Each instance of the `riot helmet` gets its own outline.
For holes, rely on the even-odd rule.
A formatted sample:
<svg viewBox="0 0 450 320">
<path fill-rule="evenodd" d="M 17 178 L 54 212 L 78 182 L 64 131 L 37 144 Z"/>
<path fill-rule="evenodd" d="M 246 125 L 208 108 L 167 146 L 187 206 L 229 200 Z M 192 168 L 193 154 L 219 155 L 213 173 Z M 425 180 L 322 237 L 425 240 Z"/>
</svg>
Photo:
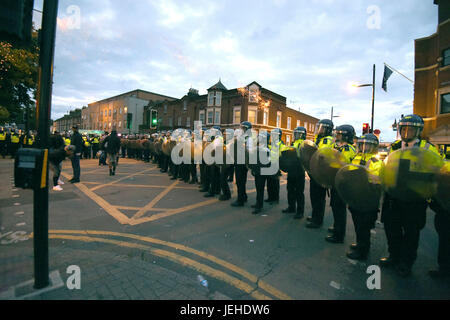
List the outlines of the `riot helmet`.
<svg viewBox="0 0 450 320">
<path fill-rule="evenodd" d="M 355 136 L 355 130 L 353 126 L 347 124 L 345 125 L 341 125 L 336 127 L 334 131 L 334 137 L 336 142 L 345 142 L 349 144 L 353 144 Z"/>
<path fill-rule="evenodd" d="M 328 119 L 322 119 L 316 124 L 315 131 L 315 135 L 316 135 L 320 138 L 333 135 L 332 134 L 332 130 L 333 132 L 334 125 L 332 121 Z"/>
<path fill-rule="evenodd" d="M 250 129 L 252 129 L 252 124 L 248 121 L 243 121 L 240 126 L 243 131 L 244 129 L 244 132 Z"/>
<path fill-rule="evenodd" d="M 293 132 L 294 140 L 295 141 L 299 139 L 305 140 L 306 139 L 307 131 L 304 127 L 299 127 L 301 126 L 297 127 L 296 127 Z"/>
<path fill-rule="evenodd" d="M 402 140 L 406 142 L 411 142 L 415 140 L 415 139 L 419 139 L 424 126 L 424 122 L 422 118 L 417 115 L 413 114 L 402 117 L 398 124 L 398 130 L 400 134 Z"/>
<path fill-rule="evenodd" d="M 378 139 L 374 134 L 369 133 L 367 134 L 360 136 L 362 137 L 357 138 L 357 149 L 358 153 L 369 154 L 373 154 L 377 153 L 379 144 L 379 140 Z"/>
</svg>

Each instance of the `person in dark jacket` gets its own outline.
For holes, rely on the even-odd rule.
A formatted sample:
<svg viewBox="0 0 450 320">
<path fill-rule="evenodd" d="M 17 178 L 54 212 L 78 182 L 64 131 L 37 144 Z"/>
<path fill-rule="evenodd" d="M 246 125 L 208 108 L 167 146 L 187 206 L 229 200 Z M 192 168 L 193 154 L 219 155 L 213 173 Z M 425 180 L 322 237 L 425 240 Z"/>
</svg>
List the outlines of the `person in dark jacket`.
<svg viewBox="0 0 450 320">
<path fill-rule="evenodd" d="M 117 135 L 117 131 L 113 129 L 110 135 L 105 138 L 102 145 L 102 149 L 106 151 L 108 164 L 110 173 L 110 176 L 115 174 L 115 169 L 116 171 L 118 153 L 120 149 L 121 143 L 120 139 Z"/>
<path fill-rule="evenodd" d="M 64 140 L 61 136 L 58 131 L 54 131 L 56 132 L 50 137 L 49 154 L 49 166 L 53 173 L 53 191 L 63 191 L 62 187 L 58 183 L 62 167 L 62 162 L 68 154 L 70 154 L 76 148 L 73 146 L 65 146 Z"/>
<path fill-rule="evenodd" d="M 78 125 L 74 125 L 72 129 L 73 129 L 73 133 L 71 137 L 71 140 L 70 145 L 71 145 L 75 146 L 75 150 L 71 158 L 73 171 L 73 178 L 68 182 L 75 183 L 80 182 L 80 159 L 83 148 L 84 141 L 83 140 L 81 135 L 78 131 Z"/>
</svg>

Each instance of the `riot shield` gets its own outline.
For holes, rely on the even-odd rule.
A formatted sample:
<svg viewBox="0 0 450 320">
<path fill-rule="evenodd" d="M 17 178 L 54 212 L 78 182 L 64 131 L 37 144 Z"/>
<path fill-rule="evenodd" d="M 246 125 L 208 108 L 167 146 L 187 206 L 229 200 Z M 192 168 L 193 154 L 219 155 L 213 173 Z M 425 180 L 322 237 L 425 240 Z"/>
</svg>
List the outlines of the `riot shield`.
<svg viewBox="0 0 450 320">
<path fill-rule="evenodd" d="M 385 165 L 380 172 L 380 176 L 383 187 L 388 194 L 394 198 L 404 201 L 413 201 L 417 199 L 425 200 L 434 196 L 437 191 L 437 175 L 444 161 L 435 153 L 423 148 L 413 147 L 402 150 L 398 150 L 390 154 L 385 161 Z"/>
<path fill-rule="evenodd" d="M 336 174 L 339 170 L 347 164 L 344 157 L 338 150 L 331 148 L 322 148 L 313 154 L 310 161 L 310 172 L 315 181 L 323 187 L 326 188 L 331 188 L 334 186 L 334 182 Z"/>
<path fill-rule="evenodd" d="M 301 145 L 299 150 L 299 154 L 301 163 L 305 169 L 306 171 L 310 172 L 310 162 L 313 155 L 317 150 L 318 149 L 315 143 L 309 140 L 305 140 Z"/>
<path fill-rule="evenodd" d="M 335 182 L 335 188 L 343 201 L 350 207 L 361 212 L 373 212 L 378 210 L 382 192 L 382 188 L 380 184 L 370 183 L 375 179 L 370 179 L 370 174 L 365 167 L 357 165 L 351 164 L 343 167 L 336 173 Z"/>
<path fill-rule="evenodd" d="M 445 162 L 441 169 L 437 175 L 437 191 L 435 196 L 435 200 L 448 212 L 450 212 L 450 162 Z"/>
<path fill-rule="evenodd" d="M 286 147 L 286 150 L 282 151 L 280 156 L 279 161 L 280 170 L 287 173 L 291 171 L 292 172 L 298 171 L 302 169 L 302 165 L 300 161 L 299 155 L 297 149 L 293 147 Z"/>
</svg>

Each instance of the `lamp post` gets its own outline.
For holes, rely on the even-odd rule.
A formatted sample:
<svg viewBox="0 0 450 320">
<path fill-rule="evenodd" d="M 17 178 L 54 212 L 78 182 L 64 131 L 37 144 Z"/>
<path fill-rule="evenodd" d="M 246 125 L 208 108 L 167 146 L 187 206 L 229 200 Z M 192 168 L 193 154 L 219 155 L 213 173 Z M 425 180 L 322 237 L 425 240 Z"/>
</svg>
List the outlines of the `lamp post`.
<svg viewBox="0 0 450 320">
<path fill-rule="evenodd" d="M 332 105 L 331 110 L 331 117 L 330 118 L 332 122 L 333 120 L 333 118 L 338 117 L 339 117 L 339 115 L 335 115 L 337 116 L 333 115 L 333 108 L 334 108 Z"/>
<path fill-rule="evenodd" d="M 371 86 L 372 88 L 372 104 L 371 121 L 371 125 L 369 131 L 371 133 L 373 133 L 374 119 L 374 108 L 375 90 L 375 63 L 373 66 L 373 80 L 371 84 L 354 85 L 352 86 L 359 87 L 366 87 Z"/>
</svg>

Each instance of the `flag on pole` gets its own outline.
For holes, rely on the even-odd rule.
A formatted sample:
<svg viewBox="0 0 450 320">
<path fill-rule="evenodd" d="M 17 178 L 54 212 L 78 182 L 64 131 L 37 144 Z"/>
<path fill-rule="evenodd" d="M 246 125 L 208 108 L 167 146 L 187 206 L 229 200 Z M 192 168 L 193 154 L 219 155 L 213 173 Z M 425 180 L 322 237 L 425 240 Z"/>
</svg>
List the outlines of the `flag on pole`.
<svg viewBox="0 0 450 320">
<path fill-rule="evenodd" d="M 382 89 L 387 92 L 387 81 L 393 72 L 385 63 L 384 68 L 384 72 L 383 76 Z"/>
</svg>

